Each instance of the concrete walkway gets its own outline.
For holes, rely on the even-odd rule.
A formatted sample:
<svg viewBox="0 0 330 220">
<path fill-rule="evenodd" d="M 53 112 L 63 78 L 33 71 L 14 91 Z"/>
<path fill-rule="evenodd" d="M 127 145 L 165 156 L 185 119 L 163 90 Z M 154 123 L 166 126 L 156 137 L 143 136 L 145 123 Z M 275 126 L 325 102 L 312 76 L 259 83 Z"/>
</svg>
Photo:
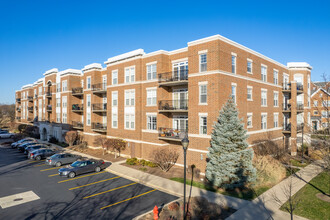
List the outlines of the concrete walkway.
<svg viewBox="0 0 330 220">
<path fill-rule="evenodd" d="M 206 197 L 211 202 L 231 207 L 238 210 L 226 219 L 231 220 L 237 219 L 242 220 L 274 219 L 277 220 L 290 219 L 290 215 L 287 213 L 279 210 L 280 206 L 285 203 L 287 199 L 283 191 L 283 187 L 287 185 L 292 178 L 293 184 L 293 195 L 297 192 L 323 170 L 320 161 L 307 166 L 288 178 L 278 184 L 252 201 L 243 200 L 238 198 L 228 196 L 194 187 L 186 186 L 187 197 L 201 196 Z M 115 174 L 131 180 L 157 189 L 165 192 L 179 196 L 183 196 L 183 184 L 181 183 L 150 174 L 131 168 L 121 165 L 122 162 L 116 162 L 106 169 L 106 170 Z M 82 153 L 66 149 L 66 151 L 81 155 L 81 156 L 99 159 L 89 155 Z M 281 201 L 281 205 L 274 201 L 273 197 L 274 193 Z M 301 220 L 306 219 L 295 215 L 295 219 Z"/>
</svg>

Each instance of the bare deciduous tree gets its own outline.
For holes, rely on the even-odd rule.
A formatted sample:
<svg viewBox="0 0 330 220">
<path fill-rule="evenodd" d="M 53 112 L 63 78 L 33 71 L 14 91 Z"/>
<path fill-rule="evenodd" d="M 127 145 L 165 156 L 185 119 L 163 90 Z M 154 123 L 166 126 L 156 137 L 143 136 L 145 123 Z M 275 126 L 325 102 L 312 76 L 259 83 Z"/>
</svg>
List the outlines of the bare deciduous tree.
<svg viewBox="0 0 330 220">
<path fill-rule="evenodd" d="M 109 139 L 108 139 L 104 136 L 99 136 L 99 138 L 98 136 L 94 142 L 95 145 L 98 145 L 102 147 L 103 151 L 103 155 L 105 155 L 106 151 L 109 149 L 110 145 Z"/>
<path fill-rule="evenodd" d="M 14 104 L 10 105 L 6 105 L 0 104 L 0 127 L 7 127 L 9 123 L 14 121 L 15 117 L 15 106 Z"/>
<path fill-rule="evenodd" d="M 78 135 L 77 131 L 69 131 L 65 134 L 65 138 L 66 142 L 70 145 L 68 146 L 72 146 L 76 140 L 78 136 Z"/>
<path fill-rule="evenodd" d="M 175 164 L 179 156 L 179 153 L 176 151 L 171 150 L 163 148 L 164 149 L 157 149 L 153 151 L 153 161 L 162 171 L 166 172 L 170 170 Z"/>
<path fill-rule="evenodd" d="M 118 153 L 119 158 L 120 156 L 121 151 L 125 149 L 126 147 L 126 141 L 125 141 L 121 139 L 108 139 L 110 147 L 114 152 L 115 158 L 117 158 L 117 151 Z"/>
</svg>

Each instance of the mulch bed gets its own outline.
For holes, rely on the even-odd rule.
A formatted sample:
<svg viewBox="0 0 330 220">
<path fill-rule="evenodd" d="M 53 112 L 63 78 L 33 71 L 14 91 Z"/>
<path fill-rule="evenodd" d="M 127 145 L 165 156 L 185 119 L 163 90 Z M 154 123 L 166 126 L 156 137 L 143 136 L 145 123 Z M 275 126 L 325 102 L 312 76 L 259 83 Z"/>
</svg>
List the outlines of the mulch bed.
<svg viewBox="0 0 330 220">
<path fill-rule="evenodd" d="M 114 158 L 116 157 L 112 154 L 106 153 L 108 154 L 103 155 L 103 153 L 101 149 L 91 149 L 89 148 L 85 150 L 79 150 L 73 147 L 67 147 L 67 149 L 73 150 L 86 154 L 103 159 L 108 161 L 115 162 L 126 160 L 126 158 L 120 157 Z"/>
</svg>

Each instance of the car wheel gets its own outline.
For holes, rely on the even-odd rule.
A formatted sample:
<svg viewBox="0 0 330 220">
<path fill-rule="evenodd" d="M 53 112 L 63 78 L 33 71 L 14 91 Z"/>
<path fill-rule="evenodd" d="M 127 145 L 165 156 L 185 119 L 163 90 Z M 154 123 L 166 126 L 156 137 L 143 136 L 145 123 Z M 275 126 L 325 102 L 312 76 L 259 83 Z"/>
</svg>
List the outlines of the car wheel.
<svg viewBox="0 0 330 220">
<path fill-rule="evenodd" d="M 74 178 L 75 177 L 75 173 L 74 172 L 70 172 L 68 175 L 69 178 Z"/>
<path fill-rule="evenodd" d="M 56 167 L 60 167 L 62 165 L 61 162 L 57 162 L 55 165 Z"/>
<path fill-rule="evenodd" d="M 100 172 L 101 170 L 101 168 L 100 167 L 96 167 L 95 170 L 95 172 Z"/>
<path fill-rule="evenodd" d="M 41 156 L 37 156 L 35 159 L 39 161 L 40 159 L 41 161 Z"/>
</svg>

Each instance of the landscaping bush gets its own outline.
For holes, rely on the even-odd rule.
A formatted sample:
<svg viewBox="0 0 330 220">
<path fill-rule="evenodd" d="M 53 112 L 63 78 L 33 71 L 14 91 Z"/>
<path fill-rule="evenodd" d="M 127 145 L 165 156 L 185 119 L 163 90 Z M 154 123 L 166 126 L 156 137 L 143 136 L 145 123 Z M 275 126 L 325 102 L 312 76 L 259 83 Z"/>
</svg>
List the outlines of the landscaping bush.
<svg viewBox="0 0 330 220">
<path fill-rule="evenodd" d="M 171 211 L 175 211 L 179 210 L 179 206 L 178 202 L 172 202 L 168 205 L 168 209 Z"/>
<path fill-rule="evenodd" d="M 27 126 L 26 124 L 20 124 L 18 127 L 19 132 L 22 133 L 25 129 Z"/>
<path fill-rule="evenodd" d="M 16 142 L 26 137 L 26 135 L 21 133 L 17 133 L 19 134 L 15 134 L 14 139 L 13 137 L 14 142 Z"/>
<path fill-rule="evenodd" d="M 66 131 L 65 138 L 65 139 L 69 146 L 72 146 L 76 140 L 78 136 L 78 132 L 76 131 L 68 131 L 67 133 Z"/>
<path fill-rule="evenodd" d="M 138 165 L 139 164 L 139 160 L 136 158 L 129 158 L 126 160 L 126 164 L 131 165 Z"/>
<path fill-rule="evenodd" d="M 154 150 L 152 154 L 153 156 L 153 163 L 155 163 L 162 171 L 167 172 L 174 166 L 179 156 L 178 152 L 176 151 L 165 148 L 161 149 L 158 149 Z"/>
<path fill-rule="evenodd" d="M 58 142 L 57 138 L 56 138 L 52 136 L 52 137 L 49 138 L 48 142 L 50 143 L 57 144 Z"/>
</svg>

